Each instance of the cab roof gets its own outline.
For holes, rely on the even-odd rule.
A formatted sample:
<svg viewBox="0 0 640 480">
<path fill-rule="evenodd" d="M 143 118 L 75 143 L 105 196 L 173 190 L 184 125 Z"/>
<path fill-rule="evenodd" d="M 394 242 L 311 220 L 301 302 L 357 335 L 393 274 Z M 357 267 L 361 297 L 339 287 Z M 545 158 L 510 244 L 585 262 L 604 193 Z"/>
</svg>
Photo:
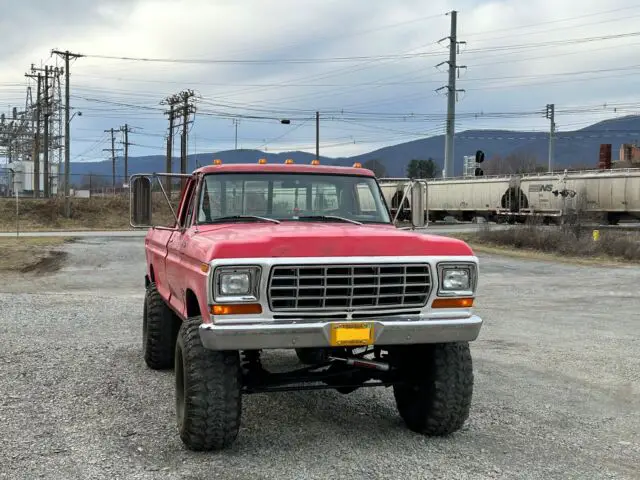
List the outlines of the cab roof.
<svg viewBox="0 0 640 480">
<path fill-rule="evenodd" d="M 200 173 L 296 173 L 323 174 L 336 175 L 354 175 L 371 177 L 375 177 L 374 171 L 364 168 L 319 165 L 299 164 L 271 164 L 245 163 L 243 164 L 229 164 L 209 165 L 198 168 L 195 172 Z"/>
</svg>

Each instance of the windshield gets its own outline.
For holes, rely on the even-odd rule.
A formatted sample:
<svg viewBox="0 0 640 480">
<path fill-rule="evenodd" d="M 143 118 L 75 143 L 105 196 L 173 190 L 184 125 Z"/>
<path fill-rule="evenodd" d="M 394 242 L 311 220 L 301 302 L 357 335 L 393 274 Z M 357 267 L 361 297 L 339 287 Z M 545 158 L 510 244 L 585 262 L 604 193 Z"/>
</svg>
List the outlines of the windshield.
<svg viewBox="0 0 640 480">
<path fill-rule="evenodd" d="M 363 223 L 390 223 L 390 218 L 380 190 L 374 178 L 361 176 L 283 173 L 231 173 L 227 174 L 205 174 L 198 204 L 198 224 L 215 222 L 217 218 L 241 215 L 266 217 L 283 221 L 303 221 L 308 220 L 327 221 L 336 221 L 338 217 Z"/>
</svg>

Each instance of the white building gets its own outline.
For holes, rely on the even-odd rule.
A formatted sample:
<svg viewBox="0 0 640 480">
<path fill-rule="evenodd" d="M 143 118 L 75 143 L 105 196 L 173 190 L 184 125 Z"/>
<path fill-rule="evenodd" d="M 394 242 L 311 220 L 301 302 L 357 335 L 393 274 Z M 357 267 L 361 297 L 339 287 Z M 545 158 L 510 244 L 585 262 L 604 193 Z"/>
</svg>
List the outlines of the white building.
<svg viewBox="0 0 640 480">
<path fill-rule="evenodd" d="M 34 173 L 34 161 L 19 161 L 6 165 L 6 167 L 13 170 L 13 195 L 17 191 L 19 195 L 32 195 L 35 189 L 35 181 L 36 177 Z M 56 195 L 58 191 L 59 177 L 59 169 L 58 164 L 49 163 L 49 182 L 51 195 Z M 39 176 L 40 177 L 39 188 L 41 195 L 44 193 L 44 184 L 45 180 L 44 173 L 44 162 L 41 160 Z"/>
</svg>

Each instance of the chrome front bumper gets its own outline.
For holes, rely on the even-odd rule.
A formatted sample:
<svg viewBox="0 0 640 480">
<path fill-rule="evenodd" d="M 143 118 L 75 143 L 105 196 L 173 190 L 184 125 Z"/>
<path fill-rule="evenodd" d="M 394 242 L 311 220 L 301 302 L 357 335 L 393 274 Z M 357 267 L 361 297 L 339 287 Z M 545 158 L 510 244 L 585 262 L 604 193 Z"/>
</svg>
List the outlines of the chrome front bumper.
<svg viewBox="0 0 640 480">
<path fill-rule="evenodd" d="M 253 323 L 223 324 L 208 323 L 200 325 L 200 337 L 205 348 L 215 350 L 285 349 L 311 347 L 331 347 L 330 338 L 330 327 L 332 323 L 343 323 L 343 321 L 325 319 L 310 321 L 267 322 L 262 321 Z M 371 323 L 374 328 L 374 345 L 385 345 L 439 343 L 475 340 L 478 336 L 482 325 L 482 319 L 478 316 L 473 316 L 457 319 L 425 319 L 421 317 L 407 317 L 400 320 L 393 319 L 387 320 L 383 318 L 352 321 L 356 323 Z"/>
</svg>

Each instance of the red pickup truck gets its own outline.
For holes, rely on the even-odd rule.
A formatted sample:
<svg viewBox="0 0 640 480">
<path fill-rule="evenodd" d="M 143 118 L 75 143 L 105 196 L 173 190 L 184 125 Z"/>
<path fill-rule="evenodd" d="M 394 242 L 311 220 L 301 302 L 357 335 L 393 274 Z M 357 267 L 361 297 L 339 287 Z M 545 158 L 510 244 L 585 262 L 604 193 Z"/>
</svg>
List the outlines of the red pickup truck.
<svg viewBox="0 0 640 480">
<path fill-rule="evenodd" d="M 483 320 L 472 312 L 478 281 L 478 259 L 465 241 L 400 229 L 394 224 L 374 174 L 357 164 L 352 167 L 290 164 L 222 164 L 218 161 L 182 177 L 183 186 L 173 226 L 152 225 L 153 180 L 169 174 L 142 174 L 131 176 L 131 226 L 150 228 L 145 238 L 146 266 L 143 324 L 143 348 L 145 363 L 152 369 L 174 369 L 178 433 L 189 450 L 217 450 L 230 446 L 238 436 L 243 394 L 326 388 L 346 394 L 365 386 L 392 386 L 399 414 L 409 429 L 427 435 L 447 435 L 461 428 L 469 414 L 474 379 L 469 343 L 478 337 Z M 299 359 L 293 371 L 271 372 L 260 354 L 269 349 L 292 349 Z M 425 218 L 420 214 L 414 222 L 423 227 Z"/>
</svg>

